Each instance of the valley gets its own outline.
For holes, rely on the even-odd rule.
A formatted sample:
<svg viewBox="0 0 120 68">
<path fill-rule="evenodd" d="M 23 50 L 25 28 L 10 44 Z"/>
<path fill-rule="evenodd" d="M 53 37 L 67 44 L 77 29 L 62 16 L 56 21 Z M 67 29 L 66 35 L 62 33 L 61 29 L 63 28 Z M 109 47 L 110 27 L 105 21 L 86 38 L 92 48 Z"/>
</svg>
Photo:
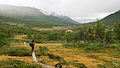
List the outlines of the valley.
<svg viewBox="0 0 120 68">
<path fill-rule="evenodd" d="M 0 68 L 44 68 L 45 65 L 48 65 L 48 68 L 51 66 L 54 68 L 105 68 L 120 68 L 120 18 L 119 20 L 120 15 L 120 11 L 117 11 L 101 19 L 94 22 L 86 23 L 82 24 L 72 19 L 71 17 L 62 15 L 52 14 L 47 15 L 40 9 L 32 7 L 20 6 L 4 5 L 0 5 Z M 33 56 L 37 58 L 38 63 L 34 61 Z M 32 48 L 35 50 L 33 50 L 35 54 L 36 55 L 33 55 Z"/>
</svg>

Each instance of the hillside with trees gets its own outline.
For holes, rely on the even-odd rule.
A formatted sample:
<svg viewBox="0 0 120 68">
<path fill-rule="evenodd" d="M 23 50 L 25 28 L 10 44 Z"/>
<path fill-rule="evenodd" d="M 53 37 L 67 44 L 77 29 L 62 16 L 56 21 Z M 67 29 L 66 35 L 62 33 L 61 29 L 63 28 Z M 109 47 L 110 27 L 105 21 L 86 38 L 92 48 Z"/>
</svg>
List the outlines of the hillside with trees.
<svg viewBox="0 0 120 68">
<path fill-rule="evenodd" d="M 53 15 L 46 15 L 40 12 L 39 11 L 39 10 L 35 8 L 25 7 L 20 7 L 17 10 L 18 6 L 10 6 L 7 8 L 4 7 L 6 6 L 2 6 L 3 9 L 0 8 L 1 9 L 0 14 L 0 64 L 0 68 L 45 68 L 46 65 L 55 67 L 56 68 L 61 68 L 59 67 L 68 68 L 120 68 L 120 26 L 119 15 L 119 11 L 104 18 L 104 19 L 96 21 L 97 22 L 85 24 L 75 25 L 73 24 L 78 24 L 72 20 L 68 17 L 64 16 L 59 16 L 57 17 Z M 55 26 L 65 26 L 66 28 L 66 25 L 74 25 L 65 30 L 64 29 L 56 30 L 34 30 L 31 28 L 36 27 L 43 28 L 45 29 L 49 27 L 49 28 Z M 30 40 L 34 40 L 34 50 L 33 52 L 30 45 L 29 47 Z M 34 58 L 37 58 L 38 62 L 34 62 Z M 7 12 L 8 8 L 10 8 L 9 11 L 11 12 Z M 16 11 L 18 12 L 12 12 L 12 10 Z M 32 54 L 35 53 L 35 56 Z M 27 10 L 23 10 L 23 8 L 25 9 Z M 111 25 L 110 23 L 112 23 L 112 26 Z"/>
<path fill-rule="evenodd" d="M 111 25 L 116 23 L 119 22 L 120 22 L 120 10 L 116 12 L 107 16 L 101 20 L 102 23 L 107 24 L 111 24 Z"/>
<path fill-rule="evenodd" d="M 16 24 L 22 24 L 23 26 L 30 27 L 48 27 L 59 26 L 72 25 L 79 24 L 79 23 L 66 16 L 58 15 L 57 16 L 52 14 L 48 15 L 43 14 L 45 13 L 40 12 L 40 9 L 35 8 L 31 7 L 18 6 L 4 5 L 0 5 L 0 21 L 2 21 L 2 20 L 6 22 L 10 21 Z"/>
</svg>

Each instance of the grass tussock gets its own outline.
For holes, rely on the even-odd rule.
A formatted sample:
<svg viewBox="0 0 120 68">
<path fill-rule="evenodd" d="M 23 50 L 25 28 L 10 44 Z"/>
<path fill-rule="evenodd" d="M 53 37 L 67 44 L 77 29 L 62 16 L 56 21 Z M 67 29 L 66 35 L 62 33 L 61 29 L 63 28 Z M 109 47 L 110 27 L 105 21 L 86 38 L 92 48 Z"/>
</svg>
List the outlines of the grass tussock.
<svg viewBox="0 0 120 68">
<path fill-rule="evenodd" d="M 42 68 L 41 65 L 32 63 L 26 63 L 23 61 L 15 59 L 10 59 L 6 60 L 0 61 L 0 68 Z"/>
</svg>

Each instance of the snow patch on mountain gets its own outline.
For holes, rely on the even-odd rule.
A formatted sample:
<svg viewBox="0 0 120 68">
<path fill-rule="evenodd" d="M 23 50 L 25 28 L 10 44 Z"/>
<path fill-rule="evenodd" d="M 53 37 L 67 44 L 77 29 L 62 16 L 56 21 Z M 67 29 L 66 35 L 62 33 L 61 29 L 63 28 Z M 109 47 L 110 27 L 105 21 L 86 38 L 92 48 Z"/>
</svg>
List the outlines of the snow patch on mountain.
<svg viewBox="0 0 120 68">
<path fill-rule="evenodd" d="M 86 23 L 93 22 L 97 21 L 97 19 L 93 17 L 88 17 L 82 18 L 76 17 L 72 17 L 72 19 L 80 23 Z"/>
</svg>

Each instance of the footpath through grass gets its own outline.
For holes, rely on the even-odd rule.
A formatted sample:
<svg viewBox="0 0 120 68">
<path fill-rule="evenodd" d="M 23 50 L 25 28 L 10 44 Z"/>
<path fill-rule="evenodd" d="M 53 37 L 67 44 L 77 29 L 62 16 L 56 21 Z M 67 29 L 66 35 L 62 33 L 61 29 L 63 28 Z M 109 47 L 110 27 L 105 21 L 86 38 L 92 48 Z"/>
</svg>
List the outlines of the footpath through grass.
<svg viewBox="0 0 120 68">
<path fill-rule="evenodd" d="M 35 52 L 37 56 L 38 61 L 44 63 L 46 63 L 50 65 L 54 65 L 58 63 L 62 63 L 63 65 L 63 67 L 67 67 L 72 68 L 76 67 L 79 68 L 83 66 L 83 67 L 94 68 L 104 67 L 109 68 L 106 66 L 110 64 L 110 66 L 114 68 L 115 67 L 119 67 L 120 63 L 120 59 L 119 55 L 117 58 L 113 56 L 115 55 L 113 55 L 109 54 L 108 50 L 116 51 L 114 50 L 116 49 L 106 49 L 105 53 L 101 51 L 101 52 L 98 53 L 98 52 L 85 51 L 83 48 L 79 49 L 72 49 L 63 47 L 61 43 L 40 43 L 42 44 L 36 43 L 35 48 Z M 15 43 L 15 45 L 9 47 L 9 48 L 7 49 L 11 51 L 6 51 L 3 47 L 3 50 L 1 52 L 2 55 L 0 57 L 6 59 L 4 60 L 11 59 L 16 59 L 24 61 L 26 63 L 34 63 L 32 58 L 31 55 L 31 49 L 28 45 L 28 44 L 27 42 L 27 47 L 24 47 L 24 43 Z M 43 47 L 47 47 L 48 49 L 48 54 L 50 55 L 44 54 L 43 56 L 39 50 L 39 46 Z M 62 58 L 60 60 L 56 60 L 56 58 L 54 58 L 54 56 Z M 0 59 L 1 63 L 3 59 Z M 116 52 L 112 52 L 113 54 Z M 53 56 L 52 58 L 50 57 Z M 7 53 L 8 52 L 10 53 Z"/>
</svg>

